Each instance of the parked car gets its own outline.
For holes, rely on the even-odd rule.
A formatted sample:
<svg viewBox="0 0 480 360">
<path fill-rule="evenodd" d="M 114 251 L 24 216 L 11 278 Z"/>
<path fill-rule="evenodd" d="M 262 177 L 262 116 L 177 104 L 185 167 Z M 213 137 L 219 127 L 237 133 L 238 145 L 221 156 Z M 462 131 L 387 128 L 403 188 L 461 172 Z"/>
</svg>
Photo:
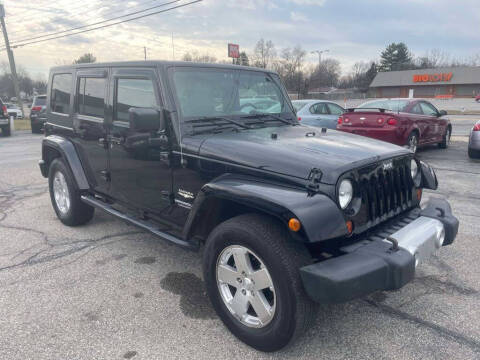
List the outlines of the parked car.
<svg viewBox="0 0 480 360">
<path fill-rule="evenodd" d="M 468 150 L 468 154 L 470 158 L 480 158 L 480 121 L 478 121 L 473 127 L 471 130 L 469 138 Z"/>
<path fill-rule="evenodd" d="M 46 121 L 46 101 L 47 95 L 38 95 L 34 97 L 32 105 L 30 112 L 30 116 L 32 133 L 40 133 Z"/>
<path fill-rule="evenodd" d="M 11 134 L 11 130 L 10 119 L 8 114 L 7 107 L 0 98 L 0 109 L 1 107 L 0 116 L 0 127 L 2 134 L 2 136 L 10 136 Z"/>
<path fill-rule="evenodd" d="M 475 101 L 478 102 L 480 102 L 480 94 L 477 94 L 475 97 Z"/>
<path fill-rule="evenodd" d="M 6 103 L 8 115 L 11 116 L 12 116 L 17 119 L 23 119 L 23 112 L 16 104 Z"/>
<path fill-rule="evenodd" d="M 336 128 L 338 119 L 345 111 L 342 107 L 335 103 L 330 101 L 318 100 L 299 100 L 291 101 L 297 112 L 297 117 L 300 122 L 305 125 L 324 127 L 332 129 Z"/>
<path fill-rule="evenodd" d="M 348 109 L 338 120 L 337 129 L 343 131 L 378 139 L 398 145 L 408 147 L 411 151 L 416 152 L 418 146 L 433 144 L 438 144 L 441 149 L 449 146 L 452 130 L 452 125 L 446 115 L 446 111 L 439 111 L 429 101 L 418 99 L 381 99 L 369 101 L 354 109 Z"/>
<path fill-rule="evenodd" d="M 49 76 L 46 133 L 42 143 L 41 174 L 47 178 L 52 205 L 60 221 L 69 226 L 82 225 L 91 220 L 97 208 L 184 248 L 196 250 L 203 244 L 203 279 L 213 307 L 230 331 L 247 344 L 262 351 L 275 351 L 285 346 L 299 336 L 315 318 L 315 303 L 337 303 L 364 296 L 374 291 L 398 289 L 413 279 L 417 265 L 438 249 L 454 242 L 459 222 L 452 214 L 448 201 L 432 198 L 420 209 L 423 189 L 437 189 L 437 180 L 434 170 L 406 149 L 379 141 L 332 130 L 315 132 L 299 123 L 285 88 L 277 74 L 265 69 L 229 65 L 142 61 L 136 62 L 83 64 L 52 68 Z M 277 103 L 278 111 L 240 109 L 242 94 L 267 96 Z"/>
</svg>

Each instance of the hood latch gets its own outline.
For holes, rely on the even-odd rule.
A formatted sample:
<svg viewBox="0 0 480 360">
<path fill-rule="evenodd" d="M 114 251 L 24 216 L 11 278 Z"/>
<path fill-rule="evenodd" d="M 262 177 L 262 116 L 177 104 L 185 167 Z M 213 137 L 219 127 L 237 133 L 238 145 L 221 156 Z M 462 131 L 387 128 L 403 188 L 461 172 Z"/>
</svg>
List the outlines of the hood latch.
<svg viewBox="0 0 480 360">
<path fill-rule="evenodd" d="M 309 178 L 309 183 L 307 184 L 307 188 L 309 191 L 314 193 L 318 192 L 322 175 L 322 173 L 320 169 L 316 168 L 312 168 L 309 175 L 308 180 Z"/>
</svg>

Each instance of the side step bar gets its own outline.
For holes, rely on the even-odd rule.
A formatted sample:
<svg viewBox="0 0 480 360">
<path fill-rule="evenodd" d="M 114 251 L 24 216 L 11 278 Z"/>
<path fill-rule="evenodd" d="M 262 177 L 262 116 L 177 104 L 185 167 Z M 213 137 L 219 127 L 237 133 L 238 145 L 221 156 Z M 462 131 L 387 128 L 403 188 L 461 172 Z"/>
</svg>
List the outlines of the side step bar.
<svg viewBox="0 0 480 360">
<path fill-rule="evenodd" d="M 191 250 L 198 250 L 199 246 L 199 242 L 191 242 L 180 239 L 170 234 L 163 232 L 147 221 L 140 220 L 132 217 L 122 212 L 115 209 L 108 204 L 104 202 L 89 195 L 82 195 L 81 200 L 89 205 L 104 211 L 128 223 L 132 224 L 152 233 L 166 240 L 184 248 L 187 248 Z"/>
</svg>

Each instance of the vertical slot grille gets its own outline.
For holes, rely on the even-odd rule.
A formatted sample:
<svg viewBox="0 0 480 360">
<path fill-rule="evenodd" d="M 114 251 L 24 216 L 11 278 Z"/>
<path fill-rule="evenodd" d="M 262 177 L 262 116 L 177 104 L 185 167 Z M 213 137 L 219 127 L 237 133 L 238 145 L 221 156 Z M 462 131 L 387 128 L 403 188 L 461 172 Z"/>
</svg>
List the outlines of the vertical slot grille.
<svg viewBox="0 0 480 360">
<path fill-rule="evenodd" d="M 413 183 L 410 177 L 410 174 L 406 165 L 402 165 L 389 170 L 380 170 L 372 174 L 369 179 L 364 179 L 360 184 L 363 203 L 366 208 L 369 221 L 376 222 L 386 219 L 407 208 L 411 205 L 412 197 L 412 191 Z"/>
</svg>

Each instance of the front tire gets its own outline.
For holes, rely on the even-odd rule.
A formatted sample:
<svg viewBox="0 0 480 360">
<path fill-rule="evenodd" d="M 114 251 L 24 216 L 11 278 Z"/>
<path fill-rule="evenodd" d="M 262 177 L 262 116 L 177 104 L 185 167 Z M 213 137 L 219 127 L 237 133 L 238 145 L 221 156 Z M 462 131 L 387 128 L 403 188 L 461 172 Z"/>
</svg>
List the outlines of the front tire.
<svg viewBox="0 0 480 360">
<path fill-rule="evenodd" d="M 451 128 L 449 127 L 447 127 L 446 131 L 443 137 L 442 142 L 441 142 L 438 144 L 439 148 L 445 149 L 449 147 L 450 143 L 451 135 Z"/>
<path fill-rule="evenodd" d="M 267 352 L 279 350 L 292 342 L 305 331 L 314 319 L 316 306 L 308 297 L 303 288 L 299 272 L 300 267 L 311 263 L 311 258 L 306 248 L 299 244 L 292 242 L 286 229 L 269 217 L 253 214 L 246 214 L 228 220 L 218 226 L 210 235 L 205 246 L 203 262 L 204 278 L 208 294 L 215 310 L 229 330 L 242 341 L 256 349 Z"/>
<path fill-rule="evenodd" d="M 69 226 L 73 226 L 82 225 L 91 220 L 94 214 L 94 208 L 81 201 L 79 192 L 76 188 L 71 172 L 65 163 L 62 158 L 56 158 L 51 164 L 49 170 L 49 190 L 52 204 L 57 215 L 61 222 Z"/>
</svg>

